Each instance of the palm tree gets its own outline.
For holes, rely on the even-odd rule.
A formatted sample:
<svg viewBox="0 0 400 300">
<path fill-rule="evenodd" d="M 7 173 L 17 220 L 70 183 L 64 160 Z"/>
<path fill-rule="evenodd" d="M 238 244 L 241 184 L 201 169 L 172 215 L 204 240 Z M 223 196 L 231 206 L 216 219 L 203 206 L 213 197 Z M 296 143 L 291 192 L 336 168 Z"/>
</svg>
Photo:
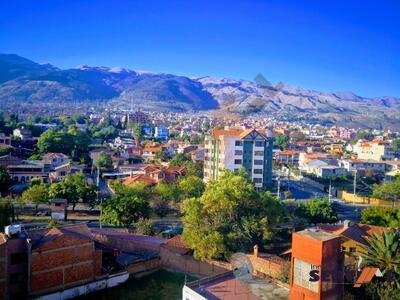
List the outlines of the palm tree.
<svg viewBox="0 0 400 300">
<path fill-rule="evenodd" d="M 367 240 L 369 245 L 364 247 L 364 250 L 361 254 L 362 257 L 366 266 L 374 267 L 379 268 L 379 270 L 387 276 L 392 277 L 396 283 L 399 289 L 400 287 L 400 231 L 393 230 L 382 233 L 383 236 L 375 235 Z"/>
</svg>

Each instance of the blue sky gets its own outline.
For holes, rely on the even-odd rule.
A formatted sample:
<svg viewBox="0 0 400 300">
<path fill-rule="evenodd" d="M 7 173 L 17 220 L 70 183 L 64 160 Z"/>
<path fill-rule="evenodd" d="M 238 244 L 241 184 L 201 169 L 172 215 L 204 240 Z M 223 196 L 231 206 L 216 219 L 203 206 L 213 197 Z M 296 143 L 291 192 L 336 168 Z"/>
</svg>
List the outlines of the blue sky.
<svg viewBox="0 0 400 300">
<path fill-rule="evenodd" d="M 400 95 L 400 1 L 310 1 L 276 1 L 272 0 L 254 1 L 204 1 L 100 0 L 24 0 L 6 0 L 0 2 L 0 52 L 18 54 L 38 62 L 48 62 L 62 68 L 69 68 L 81 64 L 117 66 L 191 76 L 210 75 L 252 80 L 259 72 L 271 82 L 281 81 L 291 85 L 326 91 L 352 91 L 363 96 Z"/>
</svg>

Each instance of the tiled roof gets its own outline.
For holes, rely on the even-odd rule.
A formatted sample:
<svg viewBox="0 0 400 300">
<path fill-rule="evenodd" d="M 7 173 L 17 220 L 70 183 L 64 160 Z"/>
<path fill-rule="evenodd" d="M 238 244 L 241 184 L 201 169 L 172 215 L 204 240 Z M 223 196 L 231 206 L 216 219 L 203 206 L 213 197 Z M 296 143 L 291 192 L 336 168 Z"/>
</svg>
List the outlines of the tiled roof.
<svg viewBox="0 0 400 300">
<path fill-rule="evenodd" d="M 186 245 L 181 239 L 181 235 L 177 235 L 169 239 L 164 243 L 164 247 L 171 251 L 176 252 L 180 254 L 185 254 L 189 252 L 190 250 L 190 248 L 186 246 Z"/>
<path fill-rule="evenodd" d="M 356 288 L 360 287 L 363 284 L 371 282 L 372 279 L 375 275 L 379 269 L 377 268 L 376 268 L 367 267 L 363 269 L 354 286 Z"/>
<path fill-rule="evenodd" d="M 124 185 L 128 185 L 136 183 L 142 183 L 152 185 L 156 184 L 156 181 L 148 175 L 144 174 L 138 174 L 134 175 L 131 175 L 131 176 L 124 179 L 123 182 Z"/>
</svg>

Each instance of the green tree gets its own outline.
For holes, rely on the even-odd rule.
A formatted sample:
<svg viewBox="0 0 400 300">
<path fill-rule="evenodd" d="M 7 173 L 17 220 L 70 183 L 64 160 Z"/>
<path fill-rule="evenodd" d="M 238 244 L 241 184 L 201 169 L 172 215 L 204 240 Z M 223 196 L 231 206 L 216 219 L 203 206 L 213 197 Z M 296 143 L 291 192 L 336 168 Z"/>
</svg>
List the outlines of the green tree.
<svg viewBox="0 0 400 300">
<path fill-rule="evenodd" d="M 35 206 L 35 210 L 37 211 L 39 203 L 40 204 L 48 204 L 49 202 L 49 190 L 47 185 L 43 184 L 38 184 L 40 185 L 34 185 L 30 187 L 30 188 L 23 192 L 22 197 L 22 201 L 27 204 L 34 204 Z"/>
<path fill-rule="evenodd" d="M 175 185 L 174 184 L 160 183 L 154 189 L 157 195 L 164 201 L 177 201 L 177 200 L 179 197 L 179 191 Z"/>
<path fill-rule="evenodd" d="M 178 184 L 180 193 L 184 198 L 199 197 L 201 196 L 204 191 L 205 187 L 204 183 L 202 179 L 196 176 L 186 176 L 181 179 L 180 179 Z"/>
<path fill-rule="evenodd" d="M 278 147 L 282 150 L 286 150 L 290 139 L 290 137 L 286 135 L 279 133 L 275 136 L 274 146 Z"/>
<path fill-rule="evenodd" d="M 363 250 L 361 254 L 363 262 L 366 266 L 379 268 L 379 269 L 385 276 L 384 281 L 378 281 L 376 285 L 376 291 L 380 297 L 380 299 L 392 299 L 390 295 L 385 291 L 390 290 L 397 292 L 391 295 L 399 294 L 400 290 L 400 231 L 390 230 L 392 231 L 384 232 L 381 236 L 377 235 L 367 240 L 368 244 Z"/>
<path fill-rule="evenodd" d="M 102 215 L 101 219 L 104 223 L 112 225 L 121 226 L 128 228 L 134 223 L 138 222 L 142 218 L 148 218 L 149 214 L 149 206 L 148 202 L 143 198 L 134 195 L 124 194 L 115 194 L 112 198 L 108 200 L 104 203 L 100 205 L 102 211 Z"/>
<path fill-rule="evenodd" d="M 253 184 L 246 179 L 229 171 L 225 171 L 217 180 L 209 183 L 201 197 L 189 199 L 183 202 L 182 207 L 184 214 L 182 219 L 184 226 L 183 239 L 194 251 L 195 257 L 203 259 L 216 258 L 228 258 L 234 251 L 249 251 L 255 243 L 262 247 L 274 236 L 272 228 L 282 217 L 284 212 L 281 203 L 269 193 L 257 192 Z"/>
<path fill-rule="evenodd" d="M 99 158 L 94 162 L 94 164 L 98 170 L 102 171 L 100 172 L 112 169 L 112 160 L 110 155 L 104 152 L 102 152 L 99 154 Z"/>
<path fill-rule="evenodd" d="M 364 209 L 361 214 L 360 219 L 360 223 L 378 226 L 391 227 L 395 228 L 400 227 L 400 210 L 396 208 L 379 206 L 371 206 Z"/>
<path fill-rule="evenodd" d="M 85 203 L 93 203 L 96 198 L 96 187 L 87 183 L 85 176 L 81 173 L 77 173 L 70 175 L 66 176 L 63 181 L 56 183 L 52 184 L 49 192 L 50 198 L 58 198 L 67 199 L 68 203 L 72 205 L 74 211 L 76 205 L 80 199 Z"/>
<path fill-rule="evenodd" d="M 129 122 L 128 127 L 130 131 L 131 131 L 137 145 L 140 145 L 140 141 L 143 134 L 143 129 L 141 125 L 137 123 L 135 123 Z"/>
<path fill-rule="evenodd" d="M 169 166 L 176 167 L 186 167 L 186 171 L 187 175 L 191 175 L 203 178 L 203 171 L 204 167 L 202 162 L 194 162 L 188 157 L 182 154 L 177 154 L 170 160 L 169 165 Z"/>
<path fill-rule="evenodd" d="M 379 185 L 375 185 L 373 189 L 373 196 L 377 198 L 383 199 L 395 202 L 399 199 L 400 199 L 400 177 L 396 177 L 393 181 L 389 182 Z"/>
<path fill-rule="evenodd" d="M 164 200 L 159 198 L 160 199 L 155 199 L 152 203 L 152 208 L 154 212 L 158 217 L 162 218 L 166 216 L 169 212 L 170 211 L 170 207 L 167 201 Z"/>
<path fill-rule="evenodd" d="M 2 156 L 7 155 L 12 153 L 12 147 L 8 146 L 0 146 L 0 156 Z"/>
<path fill-rule="evenodd" d="M 154 155 L 155 159 L 156 159 L 160 161 L 166 161 L 168 159 L 168 155 L 163 151 L 158 151 L 155 153 L 155 157 Z"/>
<path fill-rule="evenodd" d="M 61 153 L 65 154 L 70 155 L 75 145 L 73 136 L 67 132 L 61 130 L 49 129 L 40 135 L 37 143 L 37 147 L 40 153 L 43 154 L 52 152 Z"/>
<path fill-rule="evenodd" d="M 0 165 L 0 192 L 3 192 L 8 190 L 8 188 L 12 182 L 12 180 L 9 174 L 7 169 L 4 166 Z"/>
<path fill-rule="evenodd" d="M 147 235 L 154 235 L 154 223 L 148 219 L 142 218 L 140 218 L 138 222 L 135 224 L 136 230 L 134 231 L 138 234 Z"/>
<path fill-rule="evenodd" d="M 39 178 L 32 178 L 31 181 L 31 186 L 38 185 L 42 184 L 41 183 L 41 179 Z"/>
<path fill-rule="evenodd" d="M 11 202 L 11 199 L 7 197 L 8 198 L 0 198 L 0 230 L 3 231 L 5 226 L 9 225 L 9 224 L 15 220 L 14 209 L 14 208 Z"/>
<path fill-rule="evenodd" d="M 320 223 L 334 223 L 338 221 L 338 216 L 336 211 L 331 203 L 326 199 L 320 200 L 316 199 L 312 199 L 303 203 L 300 203 L 296 210 L 295 215 L 298 217 L 307 219 L 311 223 L 315 224 Z"/>
</svg>

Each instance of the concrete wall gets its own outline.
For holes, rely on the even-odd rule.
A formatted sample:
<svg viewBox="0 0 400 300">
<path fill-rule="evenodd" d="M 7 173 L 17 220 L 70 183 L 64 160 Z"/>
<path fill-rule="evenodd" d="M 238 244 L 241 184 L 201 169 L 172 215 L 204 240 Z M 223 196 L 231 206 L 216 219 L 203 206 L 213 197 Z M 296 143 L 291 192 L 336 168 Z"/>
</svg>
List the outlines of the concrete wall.
<svg viewBox="0 0 400 300">
<path fill-rule="evenodd" d="M 400 208 L 400 203 L 398 202 L 394 202 L 371 197 L 365 197 L 357 195 L 344 191 L 342 193 L 342 199 L 347 202 L 362 204 L 368 204 L 372 206 L 393 206 L 399 208 Z"/>
</svg>

